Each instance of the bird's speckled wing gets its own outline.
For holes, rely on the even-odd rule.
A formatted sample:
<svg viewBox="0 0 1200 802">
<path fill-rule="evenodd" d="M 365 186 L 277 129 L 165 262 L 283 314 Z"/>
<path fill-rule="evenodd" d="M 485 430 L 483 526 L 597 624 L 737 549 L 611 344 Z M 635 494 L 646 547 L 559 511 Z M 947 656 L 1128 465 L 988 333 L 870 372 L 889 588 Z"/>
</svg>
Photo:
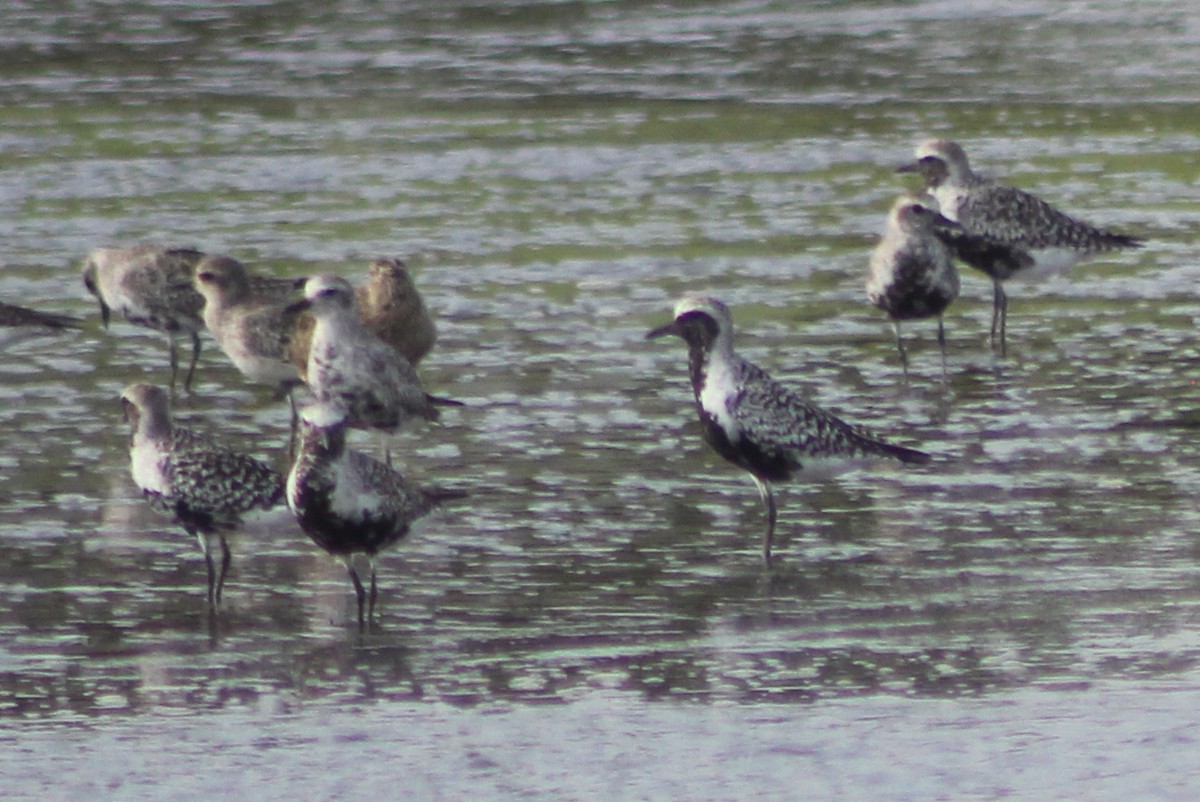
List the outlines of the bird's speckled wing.
<svg viewBox="0 0 1200 802">
<path fill-rule="evenodd" d="M 969 232 L 1001 243 L 1035 249 L 1066 248 L 1084 251 L 1108 250 L 1117 247 L 1133 247 L 1140 243 L 1138 239 L 1103 231 L 1069 216 L 1032 194 L 1013 187 L 989 183 L 974 187 L 958 206 L 957 219 Z"/>
<path fill-rule="evenodd" d="M 131 302 L 120 309 L 131 322 L 164 331 L 200 331 L 204 326 L 201 313 L 204 303 L 203 296 L 194 288 L 192 276 L 195 265 L 203 256 L 201 252 L 188 249 L 168 249 L 139 254 L 134 257 L 142 262 L 123 273 L 121 280 L 122 296 Z"/>
<path fill-rule="evenodd" d="M 741 388 L 734 411 L 735 417 L 745 436 L 757 443 L 764 452 L 787 457 L 792 462 L 803 463 L 807 457 L 850 459 L 877 456 L 889 456 L 907 460 L 905 454 L 921 454 L 889 443 L 868 429 L 849 424 L 804 399 L 797 393 L 771 378 L 765 371 L 746 361 L 742 364 Z"/>
<path fill-rule="evenodd" d="M 176 428 L 172 445 L 172 455 L 166 470 L 173 500 L 186 506 L 189 510 L 207 513 L 226 525 L 235 525 L 240 514 L 256 508 L 268 509 L 282 501 L 283 487 L 281 477 L 268 465 L 247 455 L 241 454 L 182 428 Z"/>
<path fill-rule="evenodd" d="M 965 229 L 958 230 L 936 230 L 936 235 L 950 250 L 956 258 L 998 280 L 1005 280 L 1016 273 L 1034 267 L 1035 259 L 1025 246 L 1002 242 L 990 237 L 972 232 Z"/>
</svg>

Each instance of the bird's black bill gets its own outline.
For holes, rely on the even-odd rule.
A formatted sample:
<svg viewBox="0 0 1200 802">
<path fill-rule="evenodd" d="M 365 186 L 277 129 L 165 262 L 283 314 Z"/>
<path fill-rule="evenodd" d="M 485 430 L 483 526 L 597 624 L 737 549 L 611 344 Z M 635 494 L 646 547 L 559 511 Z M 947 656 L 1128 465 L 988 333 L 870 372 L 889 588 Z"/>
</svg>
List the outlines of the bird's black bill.
<svg viewBox="0 0 1200 802">
<path fill-rule="evenodd" d="M 898 166 L 895 170 L 896 173 L 912 173 L 919 172 L 920 167 L 918 162 L 911 162 Z"/>
<path fill-rule="evenodd" d="M 284 313 L 288 315 L 294 315 L 308 310 L 311 306 L 311 301 L 306 298 L 294 302 L 285 307 Z"/>
<path fill-rule="evenodd" d="M 680 331 L 677 320 L 665 325 L 651 330 L 645 336 L 645 340 L 651 340 L 670 335 L 675 335 L 680 336 Z"/>
</svg>

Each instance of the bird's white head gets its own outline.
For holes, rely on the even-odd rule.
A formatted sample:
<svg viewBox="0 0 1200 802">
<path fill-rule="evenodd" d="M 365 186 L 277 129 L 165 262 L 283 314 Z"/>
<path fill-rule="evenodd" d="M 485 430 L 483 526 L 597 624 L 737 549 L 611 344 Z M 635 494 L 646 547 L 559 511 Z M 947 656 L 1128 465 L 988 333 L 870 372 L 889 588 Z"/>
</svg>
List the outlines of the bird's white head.
<svg viewBox="0 0 1200 802">
<path fill-rule="evenodd" d="M 674 309 L 674 321 L 648 332 L 645 338 L 653 339 L 671 334 L 681 337 L 692 348 L 698 347 L 708 351 L 715 350 L 726 351 L 732 349 L 733 326 L 732 315 L 727 305 L 718 298 L 690 293 L 679 300 Z"/>
<path fill-rule="evenodd" d="M 309 278 L 304 285 L 304 299 L 315 315 L 332 312 L 353 311 L 356 303 L 353 285 L 342 277 L 332 274 L 321 274 Z"/>
<path fill-rule="evenodd" d="M 921 174 L 929 188 L 934 189 L 947 182 L 953 185 L 966 182 L 972 174 L 965 151 L 955 142 L 943 139 L 931 139 L 923 142 L 916 148 L 916 161 L 898 167 L 898 172 L 916 172 Z"/>
</svg>

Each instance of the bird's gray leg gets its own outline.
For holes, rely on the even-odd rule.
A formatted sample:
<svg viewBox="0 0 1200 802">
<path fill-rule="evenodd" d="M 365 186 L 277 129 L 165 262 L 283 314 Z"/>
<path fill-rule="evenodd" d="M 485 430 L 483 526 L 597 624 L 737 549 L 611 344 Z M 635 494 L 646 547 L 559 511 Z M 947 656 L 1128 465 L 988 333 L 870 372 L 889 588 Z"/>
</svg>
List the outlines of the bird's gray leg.
<svg viewBox="0 0 1200 802">
<path fill-rule="evenodd" d="M 178 357 L 174 335 L 168 332 L 166 336 L 168 341 L 168 347 L 170 371 L 170 379 L 169 386 L 172 394 L 175 391 L 178 369 Z"/>
<path fill-rule="evenodd" d="M 216 604 L 216 572 L 211 550 L 211 543 L 207 534 L 198 532 L 196 536 L 205 558 L 207 570 L 207 597 L 210 607 Z"/>
<path fill-rule="evenodd" d="M 943 318 L 939 314 L 938 323 L 937 339 L 940 347 L 941 353 L 943 387 L 947 382 L 947 368 L 946 345 L 946 339 L 944 329 Z"/>
<path fill-rule="evenodd" d="M 352 555 L 347 555 L 345 562 L 356 592 L 359 627 L 361 631 L 364 627 L 364 604 L 366 600 L 366 593 L 358 574 L 354 566 Z"/>
<path fill-rule="evenodd" d="M 290 422 L 289 437 L 287 455 L 287 461 L 289 465 L 294 464 L 297 447 L 298 423 L 298 413 L 294 396 L 295 388 L 291 387 L 287 392 L 290 410 Z"/>
<path fill-rule="evenodd" d="M 896 337 L 896 341 L 902 364 L 905 379 L 908 380 L 908 360 L 907 353 L 902 340 L 900 324 L 898 320 L 893 320 L 892 323 Z"/>
<path fill-rule="evenodd" d="M 994 280 L 994 303 L 991 333 L 991 342 L 993 350 L 995 349 L 997 331 L 999 329 L 1001 357 L 1006 356 L 1006 326 L 1007 296 L 1002 285 L 998 280 Z"/>
<path fill-rule="evenodd" d="M 998 285 L 1001 296 L 1000 323 L 1001 357 L 1006 357 L 1006 329 L 1008 300 L 1007 295 L 1002 286 Z"/>
<path fill-rule="evenodd" d="M 190 392 L 194 373 L 201 350 L 201 340 L 198 332 L 191 332 L 192 344 L 192 355 L 184 385 L 185 391 Z M 174 375 L 172 378 L 172 387 L 174 383 Z M 172 345 L 172 352 L 174 350 Z"/>
<path fill-rule="evenodd" d="M 377 596 L 376 571 L 376 555 L 369 555 L 370 578 L 369 605 L 368 620 L 373 619 Z"/>
<path fill-rule="evenodd" d="M 777 515 L 776 506 L 770 484 L 756 476 L 752 475 L 754 481 L 767 510 L 767 524 L 763 539 L 763 551 L 764 561 L 767 567 L 771 567 L 771 556 L 773 537 Z"/>
<path fill-rule="evenodd" d="M 225 537 L 222 533 L 219 538 L 222 554 L 221 565 L 216 584 L 215 597 L 216 603 L 220 604 L 223 587 L 227 573 L 231 563 L 231 553 Z"/>
</svg>

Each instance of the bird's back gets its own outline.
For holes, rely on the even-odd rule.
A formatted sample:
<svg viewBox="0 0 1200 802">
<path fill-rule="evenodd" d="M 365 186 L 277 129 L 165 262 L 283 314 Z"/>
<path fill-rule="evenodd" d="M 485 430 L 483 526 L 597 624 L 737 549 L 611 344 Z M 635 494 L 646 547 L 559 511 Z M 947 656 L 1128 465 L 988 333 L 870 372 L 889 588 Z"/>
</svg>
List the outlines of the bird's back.
<svg viewBox="0 0 1200 802">
<path fill-rule="evenodd" d="M 178 507 L 181 515 L 188 514 L 208 517 L 216 528 L 235 527 L 243 514 L 255 509 L 269 509 L 281 503 L 283 496 L 282 479 L 274 469 L 262 461 L 219 444 L 209 438 L 176 426 L 170 446 L 170 457 L 166 465 L 171 497 Z"/>
<path fill-rule="evenodd" d="M 794 469 L 802 467 L 811 462 L 837 462 L 889 457 L 907 463 L 929 462 L 930 456 L 922 452 L 893 444 L 867 428 L 850 424 L 801 397 L 798 393 L 772 378 L 760 368 L 747 362 L 744 369 L 743 390 L 733 413 L 745 438 L 769 457 L 784 461 Z"/>
<path fill-rule="evenodd" d="M 377 280 L 359 287 L 356 292 L 358 305 L 363 324 L 382 341 L 402 354 L 414 367 L 432 348 L 436 339 L 436 327 L 415 287 L 409 282 L 403 285 L 395 281 L 381 281 Z"/>
<path fill-rule="evenodd" d="M 309 386 L 319 401 L 340 403 L 346 408 L 352 425 L 391 429 L 413 416 L 434 420 L 437 416 L 412 365 L 397 351 L 379 340 L 356 319 L 319 320 L 315 327 L 308 373 Z"/>
<path fill-rule="evenodd" d="M 193 249 L 136 247 L 129 249 L 109 249 L 99 264 L 98 282 L 102 300 L 133 323 L 167 333 L 196 332 L 205 328 L 201 312 L 204 301 L 192 284 L 192 270 L 204 254 Z"/>
<path fill-rule="evenodd" d="M 1087 254 L 1142 245 L 1141 239 L 1103 230 L 1070 216 L 1033 194 L 1013 187 L 992 183 L 977 185 L 962 201 L 957 210 L 958 222 L 971 233 L 999 243 L 1031 250 L 1067 249 Z"/>
</svg>

